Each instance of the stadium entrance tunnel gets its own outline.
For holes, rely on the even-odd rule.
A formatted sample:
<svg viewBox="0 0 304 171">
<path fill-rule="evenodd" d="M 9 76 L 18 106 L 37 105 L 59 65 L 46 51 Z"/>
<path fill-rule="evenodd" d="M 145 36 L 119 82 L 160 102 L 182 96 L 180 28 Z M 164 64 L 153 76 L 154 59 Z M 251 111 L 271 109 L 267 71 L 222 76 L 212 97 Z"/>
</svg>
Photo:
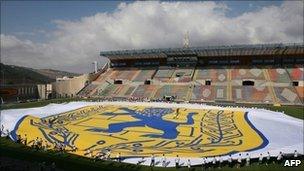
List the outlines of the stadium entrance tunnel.
<svg viewBox="0 0 304 171">
<path fill-rule="evenodd" d="M 123 84 L 123 81 L 121 80 L 114 80 L 114 84 Z"/>
<path fill-rule="evenodd" d="M 243 80 L 242 83 L 243 86 L 254 86 L 254 81 L 250 80 Z"/>
<path fill-rule="evenodd" d="M 150 85 L 152 81 L 150 80 L 145 80 L 144 84 L 149 85 Z"/>
<path fill-rule="evenodd" d="M 292 84 L 294 86 L 299 86 L 299 82 L 297 81 L 293 81 Z"/>
<path fill-rule="evenodd" d="M 205 83 L 205 85 L 211 85 L 211 80 L 206 80 Z"/>
</svg>

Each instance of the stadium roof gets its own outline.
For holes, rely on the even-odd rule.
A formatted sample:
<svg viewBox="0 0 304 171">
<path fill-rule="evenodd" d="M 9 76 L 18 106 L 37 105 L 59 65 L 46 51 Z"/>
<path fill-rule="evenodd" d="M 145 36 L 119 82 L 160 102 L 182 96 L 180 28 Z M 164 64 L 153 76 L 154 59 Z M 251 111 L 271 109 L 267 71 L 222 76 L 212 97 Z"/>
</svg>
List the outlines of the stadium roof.
<svg viewBox="0 0 304 171">
<path fill-rule="evenodd" d="M 108 51 L 101 52 L 99 56 L 104 56 L 112 59 L 147 58 L 165 58 L 171 55 L 195 55 L 203 57 L 206 56 L 242 56 L 261 55 L 265 55 L 296 54 L 304 54 L 304 43 L 293 43 L 291 44 L 266 44 L 244 45 L 218 46 L 195 47 L 185 48 L 172 48 L 152 49 L 130 50 Z"/>
</svg>

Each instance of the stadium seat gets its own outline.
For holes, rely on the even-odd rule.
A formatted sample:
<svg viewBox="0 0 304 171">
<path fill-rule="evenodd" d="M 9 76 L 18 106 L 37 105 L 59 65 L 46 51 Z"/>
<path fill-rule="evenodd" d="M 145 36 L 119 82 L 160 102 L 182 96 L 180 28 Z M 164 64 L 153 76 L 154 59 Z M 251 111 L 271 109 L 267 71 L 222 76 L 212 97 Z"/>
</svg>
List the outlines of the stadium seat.
<svg viewBox="0 0 304 171">
<path fill-rule="evenodd" d="M 296 91 L 295 90 L 292 86 L 288 87 L 274 87 L 274 90 L 279 103 L 284 104 L 291 104 L 298 105 L 302 104 Z"/>
<path fill-rule="evenodd" d="M 155 69 L 150 69 L 152 70 L 148 69 L 144 69 L 139 71 L 141 72 L 131 81 L 138 82 L 142 82 L 148 79 L 151 79 L 154 73 L 155 73 Z"/>
<path fill-rule="evenodd" d="M 154 98 L 157 99 L 161 99 L 165 96 L 172 96 L 176 97 L 176 100 L 187 100 L 187 95 L 189 91 L 189 85 L 164 85 L 156 91 Z"/>
<path fill-rule="evenodd" d="M 234 80 L 251 79 L 261 80 L 265 80 L 265 77 L 262 69 L 254 67 L 252 68 L 232 68 L 231 71 L 231 79 Z"/>
<path fill-rule="evenodd" d="M 223 100 L 227 100 L 227 87 L 225 86 L 217 86 L 201 85 L 197 85 L 193 87 L 192 93 L 191 100 L 198 101 L 208 101 Z"/>
<path fill-rule="evenodd" d="M 266 86 L 233 86 L 232 91 L 232 97 L 234 101 L 240 102 L 264 103 L 269 103 L 273 102 L 273 98 L 269 91 L 268 87 Z"/>
<path fill-rule="evenodd" d="M 286 69 L 280 68 L 270 68 L 272 69 L 268 69 L 269 76 L 271 81 L 278 83 L 290 83 L 291 81 L 289 77 L 288 72 L 287 73 Z"/>
<path fill-rule="evenodd" d="M 132 95 L 130 96 L 137 98 L 151 98 L 151 97 L 156 90 L 157 88 L 157 86 L 153 85 L 139 85 L 134 91 Z"/>
</svg>

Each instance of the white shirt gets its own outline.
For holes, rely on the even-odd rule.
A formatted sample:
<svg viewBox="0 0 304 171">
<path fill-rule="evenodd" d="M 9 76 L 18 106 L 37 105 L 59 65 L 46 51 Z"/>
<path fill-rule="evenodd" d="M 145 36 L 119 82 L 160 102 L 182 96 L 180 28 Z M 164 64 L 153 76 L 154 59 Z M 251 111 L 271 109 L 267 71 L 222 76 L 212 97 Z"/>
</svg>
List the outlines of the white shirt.
<svg viewBox="0 0 304 171">
<path fill-rule="evenodd" d="M 189 159 L 187 162 L 188 168 L 190 168 L 191 167 L 191 163 Z"/>
<path fill-rule="evenodd" d="M 263 160 L 263 156 L 261 154 L 259 157 L 259 161 L 262 161 Z"/>
<path fill-rule="evenodd" d="M 221 157 L 219 157 L 219 162 L 222 163 L 223 162 L 223 158 Z"/>
<path fill-rule="evenodd" d="M 282 154 L 280 152 L 277 158 L 277 160 L 281 160 L 282 158 Z"/>
<path fill-rule="evenodd" d="M 214 157 L 212 161 L 213 164 L 217 163 L 216 162 L 216 158 Z"/>
<path fill-rule="evenodd" d="M 162 164 L 164 168 L 166 164 L 166 157 L 163 157 L 162 160 Z"/>
<path fill-rule="evenodd" d="M 268 153 L 267 160 L 271 159 L 270 158 L 270 153 Z"/>
<path fill-rule="evenodd" d="M 237 160 L 240 164 L 242 159 L 240 155 Z"/>
<path fill-rule="evenodd" d="M 175 159 L 175 163 L 179 163 L 180 162 L 180 158 L 178 157 Z"/>
<path fill-rule="evenodd" d="M 232 162 L 232 158 L 233 157 L 229 156 L 228 161 L 230 164 Z"/>
<path fill-rule="evenodd" d="M 294 152 L 294 157 L 297 158 L 298 156 L 298 152 L 296 152 L 298 151 Z"/>
<path fill-rule="evenodd" d="M 247 155 L 246 160 L 247 162 L 250 161 L 250 157 L 251 156 Z"/>
</svg>

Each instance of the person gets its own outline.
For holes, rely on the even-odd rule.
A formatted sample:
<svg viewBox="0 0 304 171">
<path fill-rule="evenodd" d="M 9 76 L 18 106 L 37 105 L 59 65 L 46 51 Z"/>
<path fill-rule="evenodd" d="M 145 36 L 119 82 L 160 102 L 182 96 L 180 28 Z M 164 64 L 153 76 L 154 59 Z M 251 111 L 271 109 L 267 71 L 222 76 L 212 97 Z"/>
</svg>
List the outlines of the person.
<svg viewBox="0 0 304 171">
<path fill-rule="evenodd" d="M 155 158 L 154 154 L 152 154 L 151 159 L 150 167 L 151 166 L 153 166 L 154 168 L 155 162 Z"/>
<path fill-rule="evenodd" d="M 241 153 L 240 153 L 237 159 L 237 168 L 240 168 L 242 164 L 242 160 Z"/>
<path fill-rule="evenodd" d="M 27 144 L 27 134 L 25 134 L 24 137 L 23 142 L 26 147 Z"/>
<path fill-rule="evenodd" d="M 111 160 L 111 150 L 109 149 L 105 152 L 104 159 L 107 160 Z"/>
<path fill-rule="evenodd" d="M 76 152 L 78 149 L 74 143 L 72 146 L 72 152 Z"/>
<path fill-rule="evenodd" d="M 32 146 L 34 147 L 32 148 L 38 149 L 38 136 L 34 141 Z"/>
<path fill-rule="evenodd" d="M 87 149 L 85 155 L 89 157 L 93 157 L 91 155 L 91 153 L 90 149 Z"/>
<path fill-rule="evenodd" d="M 228 159 L 228 165 L 231 169 L 233 166 L 233 161 L 231 155 L 232 154 L 229 154 Z"/>
<path fill-rule="evenodd" d="M 298 157 L 298 153 L 296 149 L 294 152 L 294 158 L 297 159 Z"/>
<path fill-rule="evenodd" d="M 4 135 L 4 127 L 5 126 L 1 125 L 0 136 L 1 138 L 2 136 L 3 133 Z"/>
<path fill-rule="evenodd" d="M 263 162 L 263 156 L 261 152 L 259 156 L 259 160 L 258 164 L 261 165 Z"/>
<path fill-rule="evenodd" d="M 180 108 L 177 108 L 175 116 L 176 119 L 179 114 L 179 112 Z"/>
<path fill-rule="evenodd" d="M 206 160 L 204 156 L 202 159 L 202 170 L 206 170 Z"/>
<path fill-rule="evenodd" d="M 120 151 L 117 155 L 117 161 L 120 162 L 121 162 L 121 155 Z"/>
<path fill-rule="evenodd" d="M 17 137 L 16 143 L 17 141 L 17 143 L 21 143 L 22 141 L 21 135 L 18 134 Z"/>
<path fill-rule="evenodd" d="M 44 146 L 43 141 L 40 137 L 39 143 L 39 147 L 40 149 L 44 149 Z"/>
<path fill-rule="evenodd" d="M 95 154 L 93 162 L 94 161 L 95 162 L 99 160 L 100 159 L 100 155 L 101 155 L 100 151 L 99 151 Z"/>
<path fill-rule="evenodd" d="M 271 157 L 269 151 L 267 152 L 267 156 L 266 160 L 267 158 L 266 165 L 267 167 L 268 165 L 271 161 Z"/>
<path fill-rule="evenodd" d="M 48 141 L 44 141 L 44 143 L 43 150 L 46 151 L 47 151 L 47 150 L 49 146 L 47 142 Z"/>
<path fill-rule="evenodd" d="M 223 159 L 220 155 L 219 157 L 219 168 L 221 168 L 223 164 Z"/>
<path fill-rule="evenodd" d="M 206 168 L 209 168 L 211 163 L 210 158 L 207 158 L 206 156 L 205 161 Z"/>
<path fill-rule="evenodd" d="M 40 147 L 41 148 L 43 148 L 43 139 L 41 137 L 39 141 Z"/>
<path fill-rule="evenodd" d="M 163 153 L 162 160 L 162 166 L 165 167 L 166 167 L 166 158 L 164 154 Z"/>
<path fill-rule="evenodd" d="M 61 146 L 61 152 L 65 152 L 66 148 L 66 144 L 64 143 L 62 143 Z M 92 153 L 92 152 L 91 151 L 91 153 Z"/>
<path fill-rule="evenodd" d="M 248 152 L 246 155 L 246 166 L 249 166 L 250 164 L 250 156 Z"/>
<path fill-rule="evenodd" d="M 55 149 L 58 153 L 60 151 L 61 147 L 60 148 L 60 143 L 59 142 L 55 142 L 54 146 L 55 144 Z"/>
<path fill-rule="evenodd" d="M 191 162 L 189 158 L 187 161 L 187 166 L 189 170 L 191 167 Z"/>
<path fill-rule="evenodd" d="M 178 168 L 179 166 L 180 159 L 178 154 L 175 159 L 175 167 Z"/>
<path fill-rule="evenodd" d="M 282 161 L 283 155 L 284 154 L 280 151 L 277 157 L 277 163 L 281 163 Z"/>
<path fill-rule="evenodd" d="M 7 128 L 6 130 L 6 138 L 9 139 L 10 133 L 10 132 Z"/>
<path fill-rule="evenodd" d="M 212 160 L 213 169 L 214 168 L 216 168 L 216 160 L 215 155 Z"/>
<path fill-rule="evenodd" d="M 144 157 L 142 157 L 141 160 L 138 161 L 137 165 L 139 165 L 145 162 Z"/>
<path fill-rule="evenodd" d="M 35 141 L 36 147 L 36 149 L 39 149 L 40 147 L 40 142 L 38 136 Z"/>
<path fill-rule="evenodd" d="M 45 151 L 47 151 L 50 146 L 47 141 L 46 139 L 44 144 L 45 144 L 44 148 L 45 146 Z"/>
</svg>

